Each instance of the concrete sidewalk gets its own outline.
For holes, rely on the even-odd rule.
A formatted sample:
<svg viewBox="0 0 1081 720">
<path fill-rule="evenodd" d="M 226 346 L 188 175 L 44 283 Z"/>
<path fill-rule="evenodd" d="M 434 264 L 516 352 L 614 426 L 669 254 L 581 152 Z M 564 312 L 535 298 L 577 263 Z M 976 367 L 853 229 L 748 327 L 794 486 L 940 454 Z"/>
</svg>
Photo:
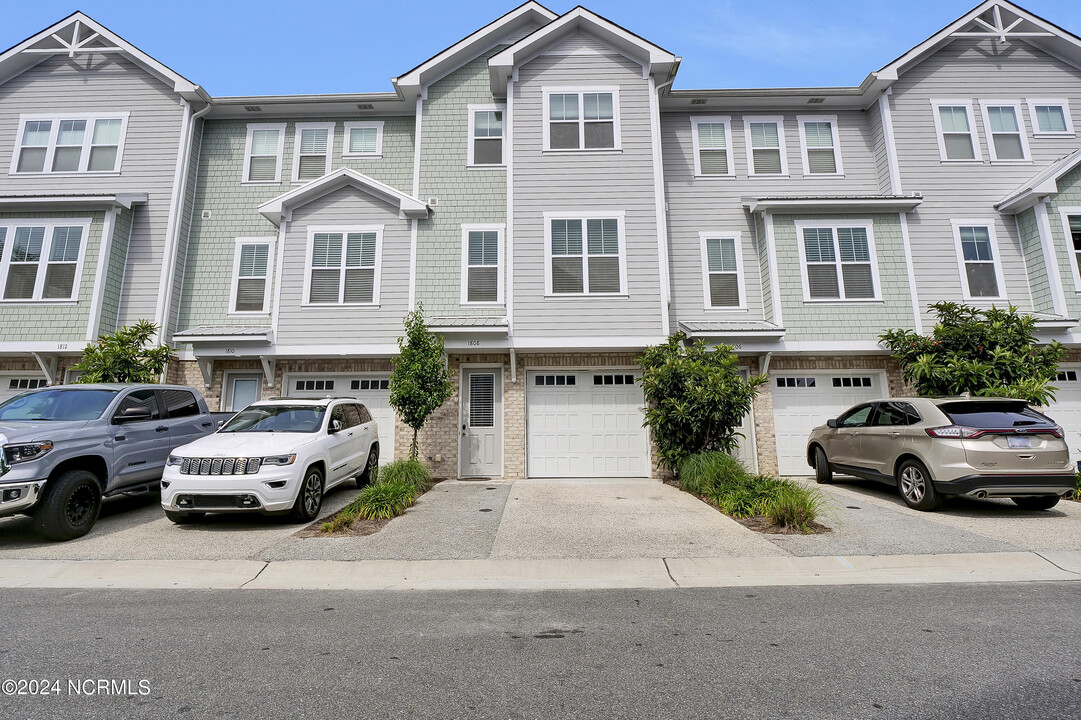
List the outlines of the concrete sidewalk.
<svg viewBox="0 0 1081 720">
<path fill-rule="evenodd" d="M 0 565 L 0 588 L 69 588 L 313 590 L 538 590 L 712 587 L 790 585 L 901 584 L 1061 581 L 1081 581 L 1081 550 L 966 554 L 863 556 L 560 559 L 484 559 L 413 561 L 376 560 L 364 561 L 261 561 L 8 560 Z"/>
</svg>

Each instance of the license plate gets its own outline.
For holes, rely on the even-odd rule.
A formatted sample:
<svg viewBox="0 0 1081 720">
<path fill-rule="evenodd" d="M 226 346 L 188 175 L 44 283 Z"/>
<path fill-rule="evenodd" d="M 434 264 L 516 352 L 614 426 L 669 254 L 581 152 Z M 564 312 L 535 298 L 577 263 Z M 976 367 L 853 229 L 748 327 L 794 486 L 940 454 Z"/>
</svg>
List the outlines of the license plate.
<svg viewBox="0 0 1081 720">
<path fill-rule="evenodd" d="M 1008 447 L 1012 449 L 1032 449 L 1032 438 L 1026 437 L 1010 436 L 1008 439 Z"/>
</svg>

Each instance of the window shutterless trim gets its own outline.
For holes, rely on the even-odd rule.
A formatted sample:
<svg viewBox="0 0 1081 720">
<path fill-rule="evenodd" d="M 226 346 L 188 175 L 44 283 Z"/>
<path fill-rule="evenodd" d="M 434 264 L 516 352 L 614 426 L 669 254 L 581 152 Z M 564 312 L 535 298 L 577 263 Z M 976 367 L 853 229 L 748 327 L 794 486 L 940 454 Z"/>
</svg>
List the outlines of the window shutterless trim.
<svg viewBox="0 0 1081 720">
<path fill-rule="evenodd" d="M 1021 102 L 1014 100 L 999 100 L 992 99 L 979 101 L 988 148 L 989 158 L 992 162 L 1001 163 L 1031 163 L 1031 156 L 1027 137 L 1028 133 L 1022 109 Z M 1013 159 L 1003 159 L 997 157 L 997 149 L 994 142 L 994 133 L 991 126 L 989 112 L 990 108 L 1003 108 L 1008 107 L 1013 109 L 1018 127 L 1017 134 L 1021 145 L 1022 157 Z M 996 133 L 1000 134 L 1014 134 L 1012 133 Z"/>
<path fill-rule="evenodd" d="M 472 306 L 500 306 L 504 304 L 504 246 L 505 224 L 462 224 L 461 285 L 460 304 Z M 497 274 L 497 301 L 468 301 L 468 272 L 470 267 L 469 260 L 469 236 L 470 232 L 496 232 L 498 236 L 497 264 L 495 265 Z M 494 267 L 492 266 L 471 266 L 475 267 Z"/>
<path fill-rule="evenodd" d="M 941 162 L 958 163 L 972 163 L 983 162 L 979 138 L 976 128 L 972 103 L 971 99 L 940 99 L 932 98 L 930 101 Z M 974 157 L 970 159 L 950 159 L 947 155 L 945 141 L 941 122 L 940 107 L 965 107 L 967 114 L 970 140 L 972 144 Z"/>
<path fill-rule="evenodd" d="M 626 259 L 627 254 L 624 211 L 593 211 L 589 212 L 572 211 L 568 212 L 543 212 L 545 251 L 545 299 L 604 297 L 623 297 L 627 296 Z M 620 291 L 611 293 L 588 292 L 588 235 L 587 220 L 616 220 L 619 251 Z M 583 293 L 554 293 L 552 289 L 552 257 L 567 257 L 552 255 L 552 224 L 554 220 L 577 220 L 582 221 Z"/>
<path fill-rule="evenodd" d="M 1070 216 L 1081 217 L 1081 206 L 1059 207 L 1058 209 L 1063 231 L 1063 235 L 1066 249 L 1069 257 L 1069 262 L 1074 283 L 1075 292 L 1081 293 L 1081 271 L 1078 266 L 1078 257 L 1081 257 L 1081 251 L 1075 251 L 1072 240 L 1069 220 Z"/>
<path fill-rule="evenodd" d="M 822 177 L 826 178 L 843 177 L 844 174 L 839 136 L 838 120 L 836 115 L 796 115 L 801 146 L 801 156 L 803 175 L 807 177 Z M 832 147 L 835 165 L 835 173 L 811 173 L 808 154 L 808 147 L 805 127 L 807 123 L 830 123 L 832 138 Z"/>
<path fill-rule="evenodd" d="M 471 104 L 467 105 L 468 119 L 467 142 L 467 166 L 473 168 L 506 168 L 507 146 L 506 138 L 507 134 L 507 121 L 506 104 Z M 479 112 L 502 112 L 502 133 L 500 137 L 501 147 L 501 162 L 497 164 L 493 163 L 486 163 L 476 164 L 475 159 L 475 142 L 478 138 L 474 137 L 475 125 L 475 115 Z"/>
<path fill-rule="evenodd" d="M 9 175 L 21 177 L 48 176 L 105 176 L 119 174 L 123 159 L 129 112 L 116 112 L 114 113 L 80 113 L 52 115 L 24 114 L 20 115 L 9 168 Z M 50 169 L 53 163 L 60 123 L 69 120 L 86 120 L 80 160 L 80 169 L 75 171 L 54 171 Z M 91 151 L 95 121 L 100 120 L 118 120 L 122 121 L 117 145 L 117 151 L 113 168 L 108 170 L 87 171 Z M 41 171 L 17 171 L 18 163 L 22 153 L 22 144 L 26 123 L 37 121 L 50 122 L 50 134 Z"/>
<path fill-rule="evenodd" d="M 735 176 L 732 149 L 733 139 L 731 129 L 731 116 L 690 116 L 695 179 L 708 178 L 731 178 Z M 698 127 L 701 124 L 723 124 L 725 131 L 725 149 L 727 169 L 727 173 L 717 173 L 703 174 L 701 163 L 701 152 Z"/>
<path fill-rule="evenodd" d="M 742 253 L 742 232 L 706 232 L 699 232 L 703 282 L 703 310 L 717 312 L 746 310 L 749 306 L 745 288 L 744 268 Z M 712 306 L 710 283 L 711 272 L 709 267 L 707 241 L 712 239 L 723 240 L 730 239 L 734 241 L 736 268 L 735 272 L 739 297 L 739 304 L 730 306 Z M 727 272 L 713 271 L 718 274 L 732 274 Z"/>
<path fill-rule="evenodd" d="M 384 225 L 347 226 L 308 226 L 307 233 L 304 286 L 301 306 L 307 308 L 364 307 L 377 307 L 380 302 L 380 291 L 382 248 Z M 374 267 L 372 301 L 368 303 L 314 303 L 310 302 L 311 279 L 313 271 L 312 260 L 314 245 L 314 235 L 319 234 L 342 234 L 341 260 L 338 267 L 341 273 L 339 277 L 339 301 L 343 297 L 345 280 L 348 234 L 376 234 L 376 253 Z"/>
<path fill-rule="evenodd" d="M 1030 98 L 1025 100 L 1029 110 L 1032 135 L 1036 137 L 1059 137 L 1074 136 L 1075 133 L 1068 100 L 1064 98 L 1048 99 Z M 1037 106 L 1056 106 L 1062 108 L 1065 127 L 1065 131 L 1045 131 L 1040 129 L 1036 110 Z"/>
<path fill-rule="evenodd" d="M 91 218 L 22 218 L 16 219 L 0 220 L 0 227 L 6 228 L 5 242 L 0 257 L 0 304 L 12 305 L 77 304 L 79 300 L 79 292 L 90 236 Z M 44 227 L 44 232 L 40 257 L 36 264 L 37 268 L 34 291 L 31 298 L 18 298 L 4 299 L 14 245 L 15 233 L 17 227 Z M 82 231 L 78 260 L 76 261 L 71 293 L 67 298 L 43 298 L 45 279 L 50 264 L 73 264 L 69 262 L 50 263 L 49 258 L 53 241 L 53 230 L 57 227 L 80 227 Z"/>
<path fill-rule="evenodd" d="M 619 86 L 576 86 L 552 87 L 544 86 L 542 90 L 542 125 L 543 151 L 575 153 L 573 152 L 613 152 L 622 150 L 621 140 Z M 550 142 L 550 97 L 554 94 L 578 94 L 578 118 L 579 148 L 552 148 Z M 584 94 L 611 94 L 613 109 L 613 146 L 609 148 L 585 148 L 585 121 Z"/>
<path fill-rule="evenodd" d="M 324 175 L 330 172 L 335 138 L 336 123 L 332 122 L 327 123 L 311 122 L 296 122 L 294 128 L 294 138 L 292 180 L 293 184 L 304 184 L 319 178 L 299 179 L 301 148 L 302 130 L 323 129 L 327 130 L 327 145 L 325 155 Z"/>
<path fill-rule="evenodd" d="M 270 304 L 272 277 L 272 272 L 275 261 L 275 249 L 276 237 L 266 236 L 268 237 L 239 237 L 235 238 L 234 260 L 231 281 L 229 305 L 227 314 L 231 316 L 267 316 L 270 312 Z M 263 309 L 259 311 L 235 311 L 239 284 L 239 274 L 243 248 L 249 245 L 264 245 L 268 247 L 265 280 Z"/>
<path fill-rule="evenodd" d="M 370 121 L 344 122 L 343 148 L 342 157 L 347 158 L 370 157 L 381 157 L 384 129 L 384 121 L 380 120 L 376 121 Z M 372 128 L 376 129 L 376 142 L 374 152 L 351 152 L 351 132 L 355 129 L 370 129 Z"/>
<path fill-rule="evenodd" d="M 242 184 L 263 185 L 280 184 L 282 171 L 284 140 L 287 123 L 247 123 L 245 148 L 242 173 Z M 274 180 L 260 181 L 250 181 L 250 173 L 253 139 L 254 132 L 261 130 L 276 130 L 278 134 L 278 142 L 276 160 L 276 171 Z M 265 154 L 258 157 L 270 157 Z"/>
<path fill-rule="evenodd" d="M 1006 300 L 1007 298 L 1001 259 L 998 247 L 994 220 L 989 218 L 975 219 L 950 219 L 954 240 L 963 297 L 965 301 L 977 303 L 988 303 Z M 983 296 L 977 297 L 972 296 L 969 289 L 962 243 L 960 233 L 961 227 L 982 227 L 987 229 L 992 253 L 992 262 L 994 266 L 998 295 L 994 297 Z"/>
<path fill-rule="evenodd" d="M 789 176 L 789 170 L 785 137 L 784 116 L 777 115 L 773 116 L 744 116 L 743 118 L 748 167 L 748 177 L 760 177 L 783 178 Z M 780 158 L 780 173 L 758 173 L 755 169 L 753 140 L 750 128 L 751 123 L 775 123 L 778 131 L 778 147 Z M 774 148 L 757 148 L 763 150 Z"/>
<path fill-rule="evenodd" d="M 869 219 L 855 220 L 819 220 L 795 221 L 797 248 L 799 256 L 804 302 L 815 304 L 846 304 L 879 303 L 883 300 L 873 228 L 873 221 Z M 832 264 L 836 267 L 838 283 L 838 298 L 815 298 L 811 296 L 805 245 L 803 230 L 815 228 L 831 229 L 832 233 L 835 260 Z M 857 228 L 865 230 L 868 246 L 868 253 L 874 291 L 873 297 L 865 298 L 845 298 L 845 287 L 842 269 L 844 265 L 858 265 L 869 264 L 862 262 L 845 262 L 841 259 L 838 229 Z M 814 263 L 826 265 L 831 263 Z"/>
</svg>

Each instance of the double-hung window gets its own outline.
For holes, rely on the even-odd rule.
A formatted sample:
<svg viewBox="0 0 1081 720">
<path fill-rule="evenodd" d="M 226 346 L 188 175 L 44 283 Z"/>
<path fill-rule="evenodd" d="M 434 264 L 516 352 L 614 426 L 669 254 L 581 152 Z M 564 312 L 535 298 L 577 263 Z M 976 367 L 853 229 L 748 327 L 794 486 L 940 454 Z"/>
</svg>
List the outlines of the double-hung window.
<svg viewBox="0 0 1081 720">
<path fill-rule="evenodd" d="M 546 215 L 549 253 L 547 292 L 553 295 L 606 294 L 621 294 L 624 287 L 623 220 L 622 215 L 583 217 L 573 217 Z"/>
<path fill-rule="evenodd" d="M 496 105 L 470 105 L 468 109 L 469 115 L 469 139 L 467 165 L 472 166 L 504 166 L 504 106 Z"/>
<path fill-rule="evenodd" d="M 12 158 L 11 173 L 111 173 L 119 170 L 121 155 L 127 120 L 127 112 L 108 116 L 86 115 L 44 118 L 22 117 L 20 121 L 17 146 Z"/>
<path fill-rule="evenodd" d="M 981 156 L 972 121 L 971 103 L 965 99 L 958 101 L 932 101 L 932 106 L 939 145 L 941 161 L 969 161 L 980 160 Z"/>
<path fill-rule="evenodd" d="M 962 284 L 965 299 L 971 300 L 990 299 L 999 299 L 1003 297 L 1003 279 L 999 265 L 995 238 L 992 223 L 984 221 L 956 221 L 952 221 L 956 248 L 960 266 Z"/>
<path fill-rule="evenodd" d="M 344 126 L 344 140 L 342 156 L 346 158 L 355 157 L 380 157 L 382 153 L 383 129 L 384 121 L 365 121 L 363 122 L 347 122 Z"/>
<path fill-rule="evenodd" d="M 994 101 L 981 102 L 985 129 L 988 136 L 988 150 L 992 161 L 1022 161 L 1028 159 L 1028 149 L 1025 129 L 1021 117 L 1021 108 L 1020 104 Z"/>
<path fill-rule="evenodd" d="M 705 309 L 730 308 L 744 308 L 745 295 L 742 274 L 742 260 L 740 256 L 740 233 L 700 233 L 704 281 Z"/>
<path fill-rule="evenodd" d="M 1029 99 L 1028 104 L 1031 121 L 1033 125 L 1033 134 L 1037 136 L 1044 135 L 1072 135 L 1074 131 L 1068 101 L 1064 99 L 1049 100 Z"/>
<path fill-rule="evenodd" d="M 801 246 L 805 301 L 846 300 L 874 300 L 879 298 L 879 280 L 870 223 L 795 223 Z"/>
<path fill-rule="evenodd" d="M 230 303 L 230 314 L 241 314 L 246 313 L 267 314 L 270 289 L 270 268 L 273 257 L 273 238 L 238 238 L 236 242 L 232 289 Z"/>
<path fill-rule="evenodd" d="M 788 169 L 784 139 L 783 118 L 778 116 L 765 117 L 745 116 L 744 120 L 750 175 L 788 175 Z"/>
<path fill-rule="evenodd" d="M 286 124 L 271 124 L 253 123 L 247 125 L 247 131 L 243 183 L 279 183 L 281 178 L 281 162 Z"/>
<path fill-rule="evenodd" d="M 503 225 L 463 225 L 462 271 L 461 300 L 462 304 L 485 303 L 503 303 L 502 256 L 502 247 Z"/>
<path fill-rule="evenodd" d="M 836 116 L 799 116 L 798 120 L 802 149 L 803 170 L 805 175 L 839 175 L 843 174 L 838 138 L 837 120 Z"/>
<path fill-rule="evenodd" d="M 571 90 L 544 89 L 543 94 L 548 115 L 545 125 L 545 149 L 558 150 L 575 150 L 618 149 L 620 145 L 619 116 L 619 94 L 616 88 L 599 88 L 595 89 Z"/>
<path fill-rule="evenodd" d="M 1076 291 L 1081 292 L 1081 207 L 1065 207 L 1059 209 L 1065 239 L 1071 253 L 1071 260 L 1072 272 Z"/>
<path fill-rule="evenodd" d="M 730 118 L 723 116 L 692 116 L 692 141 L 696 176 L 733 176 L 733 171 L 730 150 L 731 140 L 730 135 Z"/>
<path fill-rule="evenodd" d="M 360 228 L 336 229 L 312 228 L 309 239 L 309 271 L 307 281 L 306 296 L 308 305 L 327 304 L 352 305 L 378 304 L 382 226 Z"/>
<path fill-rule="evenodd" d="M 293 181 L 304 182 L 319 178 L 328 173 L 334 133 L 335 123 L 296 123 L 295 134 Z"/>
<path fill-rule="evenodd" d="M 0 223 L 0 297 L 7 301 L 65 301 L 75 299 L 79 275 L 90 225 L 90 220 L 65 220 L 23 220 Z"/>
</svg>

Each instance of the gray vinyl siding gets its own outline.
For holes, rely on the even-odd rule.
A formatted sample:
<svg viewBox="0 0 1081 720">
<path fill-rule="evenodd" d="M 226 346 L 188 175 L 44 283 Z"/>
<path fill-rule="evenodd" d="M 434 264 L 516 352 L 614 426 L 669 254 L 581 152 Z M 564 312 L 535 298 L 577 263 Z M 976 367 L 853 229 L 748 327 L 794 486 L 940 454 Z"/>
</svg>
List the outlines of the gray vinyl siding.
<svg viewBox="0 0 1081 720">
<path fill-rule="evenodd" d="M 888 153 L 887 148 L 882 115 L 877 102 L 866 110 L 866 116 L 878 182 L 878 193 L 883 194 L 891 194 L 891 186 Z"/>
<path fill-rule="evenodd" d="M 780 293 L 783 299 L 783 318 L 786 331 L 785 340 L 848 340 L 861 341 L 876 340 L 883 331 L 894 328 L 913 329 L 914 323 L 899 216 L 895 214 L 852 215 L 773 216 Z M 874 249 L 877 257 L 880 302 L 807 302 L 803 300 L 803 283 L 800 260 L 802 242 L 797 237 L 795 224 L 797 220 L 836 220 L 840 226 L 847 220 L 869 220 L 873 222 Z"/>
<path fill-rule="evenodd" d="M 1077 286 L 1071 265 L 1077 262 L 1073 248 L 1072 239 L 1068 237 L 1062 222 L 1061 208 L 1081 208 L 1081 167 L 1064 175 L 1058 182 L 1059 192 L 1051 198 L 1048 208 L 1049 222 L 1061 280 L 1066 300 L 1069 317 L 1081 318 L 1081 287 Z"/>
<path fill-rule="evenodd" d="M 1054 312 L 1051 290 L 1034 209 L 1029 209 L 1016 216 L 1020 240 L 1025 263 L 1028 273 L 1033 302 L 1033 309 L 1038 312 Z"/>
<path fill-rule="evenodd" d="M 768 249 L 765 228 L 765 221 L 763 215 L 757 214 L 754 220 L 754 233 L 756 253 L 756 264 L 761 284 L 762 319 L 769 322 L 775 322 L 775 318 L 769 264 Z"/>
<path fill-rule="evenodd" d="M 148 193 L 148 203 L 135 214 L 120 313 L 121 324 L 154 317 L 175 169 L 184 116 L 183 105 L 172 89 L 132 62 L 117 55 L 93 56 L 70 60 L 65 57 L 52 57 L 3 84 L 0 94 L 0 167 L 0 194 L 112 193 L 123 192 Z M 16 144 L 20 115 L 56 115 L 82 112 L 101 113 L 113 111 L 130 112 L 119 175 L 97 176 L 15 176 L 7 173 Z"/>
<path fill-rule="evenodd" d="M 279 184 L 242 185 L 248 120 L 209 120 L 204 125 L 191 213 L 187 258 L 182 280 L 183 287 L 176 329 L 183 330 L 201 326 L 242 325 L 268 325 L 270 312 L 263 316 L 229 316 L 228 311 L 236 237 L 278 237 L 278 228 L 257 212 L 260 205 L 299 186 L 291 183 L 295 126 L 292 121 L 260 117 L 251 121 L 261 123 L 287 122 L 284 141 L 282 179 Z M 414 121 L 412 117 L 384 117 L 382 158 L 343 158 L 344 124 L 359 117 L 341 118 L 303 118 L 301 122 L 336 122 L 335 135 L 329 170 L 348 167 L 406 193 L 411 193 L 412 183 Z M 210 211 L 210 218 L 203 218 L 204 211 Z M 274 277 L 271 285 L 276 286 L 278 279 Z"/>
<path fill-rule="evenodd" d="M 117 211 L 108 263 L 104 279 L 102 306 L 97 332 L 98 335 L 114 332 L 117 328 L 117 324 L 128 245 L 133 223 L 134 210 L 122 209 Z"/>
<path fill-rule="evenodd" d="M 988 135 L 980 112 L 980 99 L 1022 101 L 1026 98 L 1068 98 L 1075 125 L 1081 120 L 1081 71 L 1022 42 L 1013 42 L 1004 50 L 987 41 L 958 39 L 902 75 L 893 87 L 892 116 L 903 186 L 906 192 L 921 192 L 926 199 L 909 220 L 914 268 L 923 305 L 941 300 L 962 301 L 962 284 L 950 219 L 985 219 L 993 221 L 1008 300 L 1023 310 L 1034 310 L 1025 269 L 1024 256 L 1013 217 L 1001 217 L 992 206 L 1047 165 L 1077 148 L 1077 138 L 1033 137 L 1028 107 L 1022 103 L 1022 115 L 1033 163 L 993 163 L 988 160 Z M 930 99 L 961 99 L 973 100 L 973 125 L 984 161 L 977 163 L 941 162 Z"/>
<path fill-rule="evenodd" d="M 172 327 L 176 322 L 182 301 L 183 285 L 192 216 L 194 209 L 198 179 L 200 152 L 205 121 L 199 119 L 196 123 L 192 136 L 187 177 L 185 186 L 184 201 L 181 208 L 179 221 L 180 225 L 175 273 L 171 293 L 170 318 Z"/>
<path fill-rule="evenodd" d="M 403 331 L 403 319 L 408 311 L 408 279 L 410 247 L 410 221 L 398 218 L 398 209 L 356 188 L 346 187 L 295 209 L 285 237 L 284 262 L 276 343 L 284 346 L 347 344 L 357 345 L 393 344 Z M 303 306 L 303 288 L 308 265 L 307 240 L 310 226 L 356 226 L 383 225 L 381 271 L 379 295 L 380 303 L 378 307 Z"/>
<path fill-rule="evenodd" d="M 585 338 L 611 336 L 660 336 L 662 329 L 656 215 L 648 84 L 639 65 L 590 38 L 572 35 L 518 69 L 518 80 L 513 89 L 514 328 L 516 336 L 528 338 L 573 336 Z M 543 213 L 595 212 L 604 210 L 625 211 L 626 297 L 545 297 L 545 265 L 548 261 Z M 546 119 L 542 87 L 619 86 L 622 152 L 543 152 L 543 123 Z M 586 46 L 594 51 L 569 55 L 559 54 Z"/>
</svg>

